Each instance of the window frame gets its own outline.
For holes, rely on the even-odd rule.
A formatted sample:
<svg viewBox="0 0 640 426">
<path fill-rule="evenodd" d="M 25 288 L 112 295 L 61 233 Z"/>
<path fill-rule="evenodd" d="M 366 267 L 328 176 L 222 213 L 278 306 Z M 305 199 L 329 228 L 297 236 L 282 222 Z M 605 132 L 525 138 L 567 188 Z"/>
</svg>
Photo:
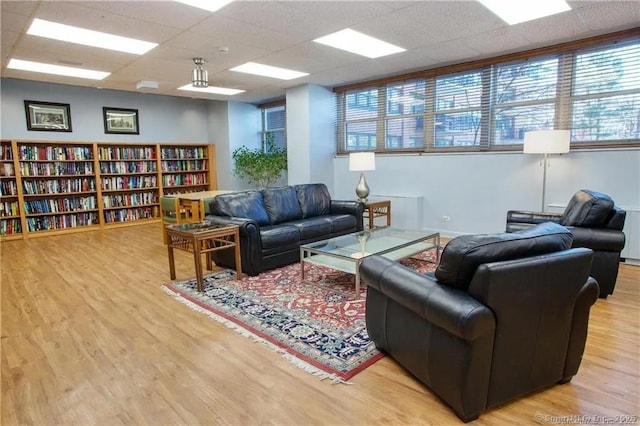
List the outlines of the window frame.
<svg viewBox="0 0 640 426">
<path fill-rule="evenodd" d="M 337 87 L 332 90 L 337 94 L 338 120 L 337 154 L 346 154 L 354 151 L 345 144 L 346 128 L 351 121 L 345 120 L 344 110 L 345 102 L 340 100 L 347 93 L 374 90 L 378 90 L 377 143 L 374 151 L 381 153 L 414 152 L 421 153 L 437 153 L 493 151 L 516 151 L 522 149 L 522 142 L 517 142 L 502 144 L 495 142 L 496 120 L 501 109 L 495 100 L 496 83 L 495 74 L 498 67 L 511 63 L 557 59 L 557 73 L 555 97 L 543 100 L 528 100 L 513 102 L 514 106 L 553 105 L 553 129 L 571 128 L 574 117 L 574 104 L 587 95 L 571 96 L 576 75 L 574 64 L 575 58 L 582 53 L 608 49 L 628 43 L 640 45 L 640 27 L 619 32 L 487 59 L 394 76 L 376 80 Z M 449 75 L 470 73 L 474 71 L 481 71 L 482 79 L 480 141 L 478 145 L 469 146 L 435 147 L 435 129 L 434 124 L 436 116 L 445 112 L 436 109 L 435 78 Z M 386 122 L 390 119 L 408 118 L 414 114 L 388 114 L 386 94 L 389 87 L 404 84 L 420 79 L 425 80 L 425 110 L 422 117 L 424 143 L 421 148 L 387 148 Z M 632 139 L 597 141 L 572 141 L 572 149 L 640 147 L 640 138 Z M 588 95 L 593 98 L 606 99 L 631 93 L 636 94 L 640 93 L 640 88 Z M 446 111 L 448 113 L 478 110 L 473 108 L 456 108 Z M 365 121 L 375 121 L 373 117 Z"/>
</svg>

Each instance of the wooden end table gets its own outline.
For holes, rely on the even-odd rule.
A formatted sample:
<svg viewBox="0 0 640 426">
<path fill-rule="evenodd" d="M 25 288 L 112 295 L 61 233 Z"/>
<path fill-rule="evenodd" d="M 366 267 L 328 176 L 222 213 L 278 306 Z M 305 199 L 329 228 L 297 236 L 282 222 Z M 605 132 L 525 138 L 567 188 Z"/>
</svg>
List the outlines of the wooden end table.
<svg viewBox="0 0 640 426">
<path fill-rule="evenodd" d="M 206 264 L 207 270 L 212 270 L 212 264 L 211 253 L 215 251 L 234 248 L 237 279 L 242 279 L 239 237 L 239 229 L 237 225 L 223 225 L 206 222 L 194 222 L 175 225 L 169 225 L 166 229 L 168 241 L 168 254 L 171 280 L 176 279 L 174 253 L 173 248 L 188 252 L 193 253 L 196 273 L 197 290 L 202 293 L 204 286 L 201 254 L 206 254 Z"/>
<path fill-rule="evenodd" d="M 375 226 L 375 217 L 386 217 L 386 226 L 391 226 L 391 200 L 374 200 L 365 203 L 364 217 L 368 218 L 369 224 L 368 228 L 372 230 Z"/>
</svg>

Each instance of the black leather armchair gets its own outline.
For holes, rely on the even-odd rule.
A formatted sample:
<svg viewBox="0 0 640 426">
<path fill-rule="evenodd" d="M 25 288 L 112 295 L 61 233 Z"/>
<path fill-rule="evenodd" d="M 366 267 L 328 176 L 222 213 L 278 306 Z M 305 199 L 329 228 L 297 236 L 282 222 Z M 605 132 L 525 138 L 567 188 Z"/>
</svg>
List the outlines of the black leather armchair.
<svg viewBox="0 0 640 426">
<path fill-rule="evenodd" d="M 591 275 L 597 280 L 600 287 L 600 297 L 605 298 L 614 291 L 620 259 L 620 253 L 625 245 L 625 236 L 622 231 L 627 213 L 615 205 L 613 200 L 607 195 L 592 190 L 579 190 L 572 198 L 562 214 L 533 212 L 513 210 L 507 213 L 506 228 L 507 232 L 519 231 L 543 222 L 552 221 L 566 226 L 573 233 L 573 242 L 572 247 L 584 247 L 592 249 L 594 253 Z"/>
<path fill-rule="evenodd" d="M 366 300 L 366 324 L 369 335 L 378 348 L 387 353 L 433 391 L 465 422 L 476 419 L 482 411 L 556 384 L 569 382 L 578 371 L 586 341 L 590 308 L 597 299 L 599 285 L 589 274 L 593 251 L 585 248 L 570 249 L 571 235 L 567 229 L 554 223 L 547 223 L 519 233 L 455 237 L 444 249 L 436 273 L 423 275 L 381 256 L 369 256 L 360 265 L 361 278 L 368 286 Z"/>
</svg>

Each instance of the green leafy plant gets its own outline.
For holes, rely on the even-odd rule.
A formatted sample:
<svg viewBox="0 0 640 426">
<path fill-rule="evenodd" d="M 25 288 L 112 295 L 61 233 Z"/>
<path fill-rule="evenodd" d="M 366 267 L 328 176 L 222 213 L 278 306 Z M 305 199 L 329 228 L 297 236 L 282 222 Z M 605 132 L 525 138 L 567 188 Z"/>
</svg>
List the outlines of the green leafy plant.
<svg viewBox="0 0 640 426">
<path fill-rule="evenodd" d="M 239 177 L 246 180 L 250 183 L 255 184 L 260 188 L 265 188 L 278 181 L 283 172 L 287 170 L 287 154 L 285 150 L 276 146 L 273 141 L 273 134 L 267 133 L 265 139 L 265 149 L 258 148 L 250 149 L 245 146 L 239 147 L 233 151 L 232 156 L 234 163 L 234 174 Z"/>
</svg>

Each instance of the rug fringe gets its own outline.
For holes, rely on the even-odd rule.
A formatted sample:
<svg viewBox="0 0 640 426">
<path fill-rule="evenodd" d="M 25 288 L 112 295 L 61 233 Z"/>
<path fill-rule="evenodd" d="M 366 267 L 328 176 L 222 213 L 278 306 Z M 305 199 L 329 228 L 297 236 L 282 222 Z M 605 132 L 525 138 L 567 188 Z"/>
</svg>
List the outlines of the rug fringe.
<svg viewBox="0 0 640 426">
<path fill-rule="evenodd" d="M 243 336 L 251 339 L 257 343 L 261 343 L 278 353 L 295 366 L 300 369 L 315 376 L 319 376 L 320 380 L 330 379 L 333 384 L 353 384 L 333 374 L 328 373 L 296 357 L 285 350 L 249 331 L 236 323 L 205 309 L 185 298 L 179 293 L 164 285 L 160 286 L 163 291 L 178 301 L 184 304 L 195 311 L 202 313 Z"/>
</svg>

